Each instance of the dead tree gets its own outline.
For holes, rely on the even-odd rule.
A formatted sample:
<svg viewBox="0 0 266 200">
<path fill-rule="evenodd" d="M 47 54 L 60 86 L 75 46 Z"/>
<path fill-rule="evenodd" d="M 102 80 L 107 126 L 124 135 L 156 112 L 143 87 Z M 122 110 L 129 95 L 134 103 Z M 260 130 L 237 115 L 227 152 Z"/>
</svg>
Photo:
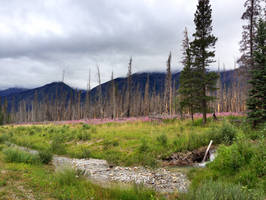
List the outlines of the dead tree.
<svg viewBox="0 0 266 200">
<path fill-rule="evenodd" d="M 131 113 L 131 106 L 132 90 L 132 58 L 131 56 L 129 63 L 128 69 L 127 80 L 127 107 L 126 116 L 129 117 L 130 117 Z"/>
<path fill-rule="evenodd" d="M 165 107 L 165 111 L 166 113 L 171 115 L 172 113 L 172 83 L 171 65 L 171 52 L 170 52 L 167 62 L 167 72 L 165 82 L 165 91 L 164 98 L 165 104 L 164 102 Z"/>
<path fill-rule="evenodd" d="M 111 103 L 112 107 L 112 117 L 113 119 L 116 118 L 116 88 L 114 78 L 113 73 L 112 71 L 111 80 L 112 86 L 111 91 L 112 95 L 111 93 L 112 98 L 111 96 L 112 105 Z"/>
<path fill-rule="evenodd" d="M 104 117 L 103 104 L 102 88 L 101 83 L 101 77 L 100 72 L 99 65 L 97 65 L 97 69 L 98 81 L 98 85 L 99 83 L 98 88 L 98 110 L 100 118 L 103 118 Z"/>
</svg>

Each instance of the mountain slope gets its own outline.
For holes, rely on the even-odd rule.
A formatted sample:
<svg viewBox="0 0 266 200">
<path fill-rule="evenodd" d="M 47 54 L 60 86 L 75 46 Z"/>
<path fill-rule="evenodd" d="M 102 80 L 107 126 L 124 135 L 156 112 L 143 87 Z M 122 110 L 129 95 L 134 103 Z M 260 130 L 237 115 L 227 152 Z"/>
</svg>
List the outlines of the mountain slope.
<svg viewBox="0 0 266 200">
<path fill-rule="evenodd" d="M 24 91 L 28 90 L 29 89 L 21 88 L 11 88 L 4 90 L 0 91 L 0 97 L 3 97 L 14 94 L 17 94 Z"/>
<path fill-rule="evenodd" d="M 68 98 L 73 95 L 77 95 L 78 90 L 75 90 L 69 86 L 62 82 L 55 82 L 48 84 L 41 87 L 26 90 L 22 89 L 11 89 L 4 91 L 0 92 L 2 95 L 2 104 L 5 98 L 8 102 L 9 107 L 12 105 L 18 105 L 22 101 L 26 102 L 26 104 L 30 104 L 34 99 L 40 101 L 49 99 L 49 100 L 57 98 L 62 99 L 61 97 Z M 149 78 L 149 93 L 153 92 L 163 95 L 165 78 L 165 73 L 155 72 L 150 73 L 137 73 L 132 75 L 133 93 L 139 90 L 143 95 L 145 90 L 145 86 L 148 76 Z M 230 86 L 234 78 L 234 70 L 229 71 L 221 72 L 221 77 L 222 85 Z M 127 88 L 127 77 L 123 78 L 118 78 L 114 80 L 119 93 L 125 92 Z M 106 82 L 101 85 L 103 97 L 108 97 L 108 92 L 112 85 L 111 81 Z M 177 89 L 179 85 L 179 80 L 180 72 L 172 74 L 173 86 Z M 90 95 L 92 100 L 96 99 L 99 89 L 99 85 L 91 90 Z M 86 93 L 84 90 L 79 90 L 81 93 L 81 101 L 84 101 Z"/>
</svg>

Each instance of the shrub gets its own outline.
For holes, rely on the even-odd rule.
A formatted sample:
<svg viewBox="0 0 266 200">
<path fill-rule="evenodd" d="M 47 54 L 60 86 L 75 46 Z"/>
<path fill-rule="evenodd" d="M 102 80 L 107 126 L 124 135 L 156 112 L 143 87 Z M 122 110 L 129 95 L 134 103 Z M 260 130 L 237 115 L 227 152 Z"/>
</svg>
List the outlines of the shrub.
<svg viewBox="0 0 266 200">
<path fill-rule="evenodd" d="M 106 159 L 109 164 L 117 165 L 122 163 L 122 162 L 125 157 L 122 153 L 123 152 L 111 150 L 108 150 L 105 152 L 104 159 Z"/>
<path fill-rule="evenodd" d="M 11 148 L 11 147 L 3 150 L 4 155 L 4 159 L 8 162 L 24 163 L 29 164 L 38 164 L 42 161 L 40 161 L 40 157 L 36 154 L 32 154 L 28 152 L 23 151 L 16 148 Z"/>
<path fill-rule="evenodd" d="M 247 188 L 252 188 L 256 187 L 257 179 L 256 174 L 249 169 L 245 170 L 246 169 L 242 169 L 236 176 L 235 178 L 235 182 L 241 183 L 240 184 L 249 187 Z"/>
<path fill-rule="evenodd" d="M 111 141 L 107 140 L 104 140 L 103 143 L 103 148 L 104 150 L 108 150 L 112 147 L 120 146 L 119 145 L 119 141 L 115 140 Z"/>
<path fill-rule="evenodd" d="M 39 154 L 40 159 L 43 164 L 47 164 L 52 160 L 53 156 L 54 155 L 50 152 L 52 151 L 46 150 L 42 150 L 44 151 L 40 151 Z"/>
<path fill-rule="evenodd" d="M 3 134 L 1 135 L 0 136 L 0 144 L 3 143 L 9 139 L 9 136 L 7 134 Z"/>
<path fill-rule="evenodd" d="M 33 136 L 35 133 L 35 131 L 33 130 L 31 130 L 27 133 L 31 136 Z"/>
<path fill-rule="evenodd" d="M 54 137 L 56 138 L 52 141 L 51 146 L 50 148 L 53 153 L 60 155 L 62 155 L 66 153 L 66 149 L 65 146 L 60 137 Z"/>
<path fill-rule="evenodd" d="M 218 155 L 212 163 L 210 163 L 210 167 L 218 171 L 222 171 L 223 173 L 227 173 L 232 174 L 237 172 L 239 168 L 245 164 L 245 159 L 241 153 L 240 153 L 237 145 L 235 144 L 231 145 L 233 146 L 227 147 L 223 145 L 219 147 L 218 151 Z"/>
<path fill-rule="evenodd" d="M 149 147 L 147 143 L 146 139 L 142 139 L 141 141 L 141 145 L 139 146 L 138 151 L 140 153 L 144 153 L 148 151 L 149 149 Z"/>
<path fill-rule="evenodd" d="M 83 124 L 82 127 L 84 129 L 90 129 L 92 127 L 87 124 Z"/>
<path fill-rule="evenodd" d="M 0 150 L 1 152 L 4 148 L 8 147 L 4 144 L 0 144 Z"/>
<path fill-rule="evenodd" d="M 260 143 L 256 145 L 256 150 L 255 148 L 254 153 L 251 159 L 250 160 L 250 167 L 258 177 L 262 177 L 266 175 L 266 151 L 265 140 L 262 140 L 258 142 Z"/>
<path fill-rule="evenodd" d="M 70 156 L 77 158 L 89 158 L 91 157 L 91 153 L 89 149 L 86 147 L 82 146 L 80 147 L 79 147 L 78 151 L 77 151 L 71 154 L 73 155 Z"/>
<path fill-rule="evenodd" d="M 0 180 L 0 187 L 6 186 L 7 185 L 7 181 L 5 180 Z"/>
<path fill-rule="evenodd" d="M 55 173 L 55 177 L 56 183 L 60 185 L 61 186 L 71 186 L 77 184 L 77 180 L 78 182 L 76 175 L 77 177 L 76 171 L 74 169 L 70 168 L 66 168 L 59 170 Z"/>
<path fill-rule="evenodd" d="M 152 152 L 150 147 L 147 143 L 147 141 L 146 139 L 142 139 L 141 144 L 138 149 L 137 156 L 139 164 L 143 165 L 144 166 L 148 166 L 153 168 L 157 166 L 158 164 L 157 160 L 156 159 L 156 155 Z"/>
<path fill-rule="evenodd" d="M 156 138 L 159 144 L 165 147 L 166 147 L 168 143 L 168 139 L 166 135 L 167 134 L 163 134 L 161 135 Z"/>
<path fill-rule="evenodd" d="M 218 142 L 219 143 L 232 144 L 233 140 L 235 139 L 236 135 L 237 132 L 235 127 L 234 126 L 230 124 L 225 122 L 219 130 L 218 133 L 219 133 L 217 138 L 216 139 Z"/>
<path fill-rule="evenodd" d="M 85 131 L 80 131 L 79 133 L 78 131 L 76 138 L 83 141 L 86 141 L 91 139 L 91 136 L 89 132 Z"/>
</svg>

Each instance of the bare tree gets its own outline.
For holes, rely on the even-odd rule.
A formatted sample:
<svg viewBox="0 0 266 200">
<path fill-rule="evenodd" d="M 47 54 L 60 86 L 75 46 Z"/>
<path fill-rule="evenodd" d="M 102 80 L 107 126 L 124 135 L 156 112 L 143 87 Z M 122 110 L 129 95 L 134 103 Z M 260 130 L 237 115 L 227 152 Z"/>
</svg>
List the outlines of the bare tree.
<svg viewBox="0 0 266 200">
<path fill-rule="evenodd" d="M 131 107 L 132 90 L 132 58 L 131 56 L 128 67 L 127 82 L 127 109 L 126 113 L 127 117 L 130 117 Z"/>
<path fill-rule="evenodd" d="M 150 110 L 150 101 L 149 86 L 150 83 L 149 78 L 149 74 L 147 74 L 146 84 L 145 85 L 144 100 L 144 115 L 147 116 L 149 114 Z"/>
<path fill-rule="evenodd" d="M 172 91 L 172 82 L 171 65 L 171 52 L 170 52 L 167 62 L 167 72 L 165 82 L 165 98 L 164 96 L 165 101 L 164 106 L 165 104 L 165 111 L 166 113 L 171 115 L 172 114 L 172 110 L 171 106 L 172 102 L 171 103 L 172 99 L 171 95 Z"/>
<path fill-rule="evenodd" d="M 114 78 L 113 71 L 112 73 L 111 78 L 112 90 L 111 88 L 112 96 L 112 117 L 113 119 L 116 118 L 116 108 L 117 110 L 116 105 L 116 88 Z"/>
<path fill-rule="evenodd" d="M 97 69 L 98 81 L 99 86 L 98 87 L 98 109 L 100 117 L 101 119 L 104 115 L 103 106 L 103 101 L 102 90 L 101 81 L 101 77 L 99 65 L 97 65 Z"/>
</svg>

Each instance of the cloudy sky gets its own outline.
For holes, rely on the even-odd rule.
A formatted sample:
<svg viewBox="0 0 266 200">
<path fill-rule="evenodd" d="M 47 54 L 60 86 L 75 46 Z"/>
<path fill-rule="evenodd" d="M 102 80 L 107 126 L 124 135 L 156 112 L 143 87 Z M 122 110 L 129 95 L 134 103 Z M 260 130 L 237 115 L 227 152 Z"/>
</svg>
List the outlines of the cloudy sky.
<svg viewBox="0 0 266 200">
<path fill-rule="evenodd" d="M 65 82 L 73 87 L 86 88 L 90 68 L 91 72 L 92 86 L 97 84 L 96 65 L 100 66 L 102 77 L 102 82 L 109 80 L 113 70 L 115 77 L 125 76 L 127 72 L 128 61 L 131 55 L 133 59 L 133 72 L 150 71 L 164 71 L 169 51 L 172 51 L 173 57 L 172 70 L 182 70 L 180 62 L 181 46 L 184 28 L 187 27 L 190 34 L 194 32 L 193 18 L 196 8 L 197 0 L 22 0 L 2 0 L 0 8 L 0 89 L 12 87 L 22 87 L 31 88 L 62 79 L 62 71 L 65 70 Z M 213 30 L 218 39 L 216 50 L 216 56 L 228 69 L 233 67 L 234 61 L 239 55 L 239 42 L 241 38 L 241 28 L 242 22 L 240 18 L 243 11 L 243 0 L 211 0 L 213 11 Z M 213 65 L 217 69 L 217 62 Z"/>
</svg>

